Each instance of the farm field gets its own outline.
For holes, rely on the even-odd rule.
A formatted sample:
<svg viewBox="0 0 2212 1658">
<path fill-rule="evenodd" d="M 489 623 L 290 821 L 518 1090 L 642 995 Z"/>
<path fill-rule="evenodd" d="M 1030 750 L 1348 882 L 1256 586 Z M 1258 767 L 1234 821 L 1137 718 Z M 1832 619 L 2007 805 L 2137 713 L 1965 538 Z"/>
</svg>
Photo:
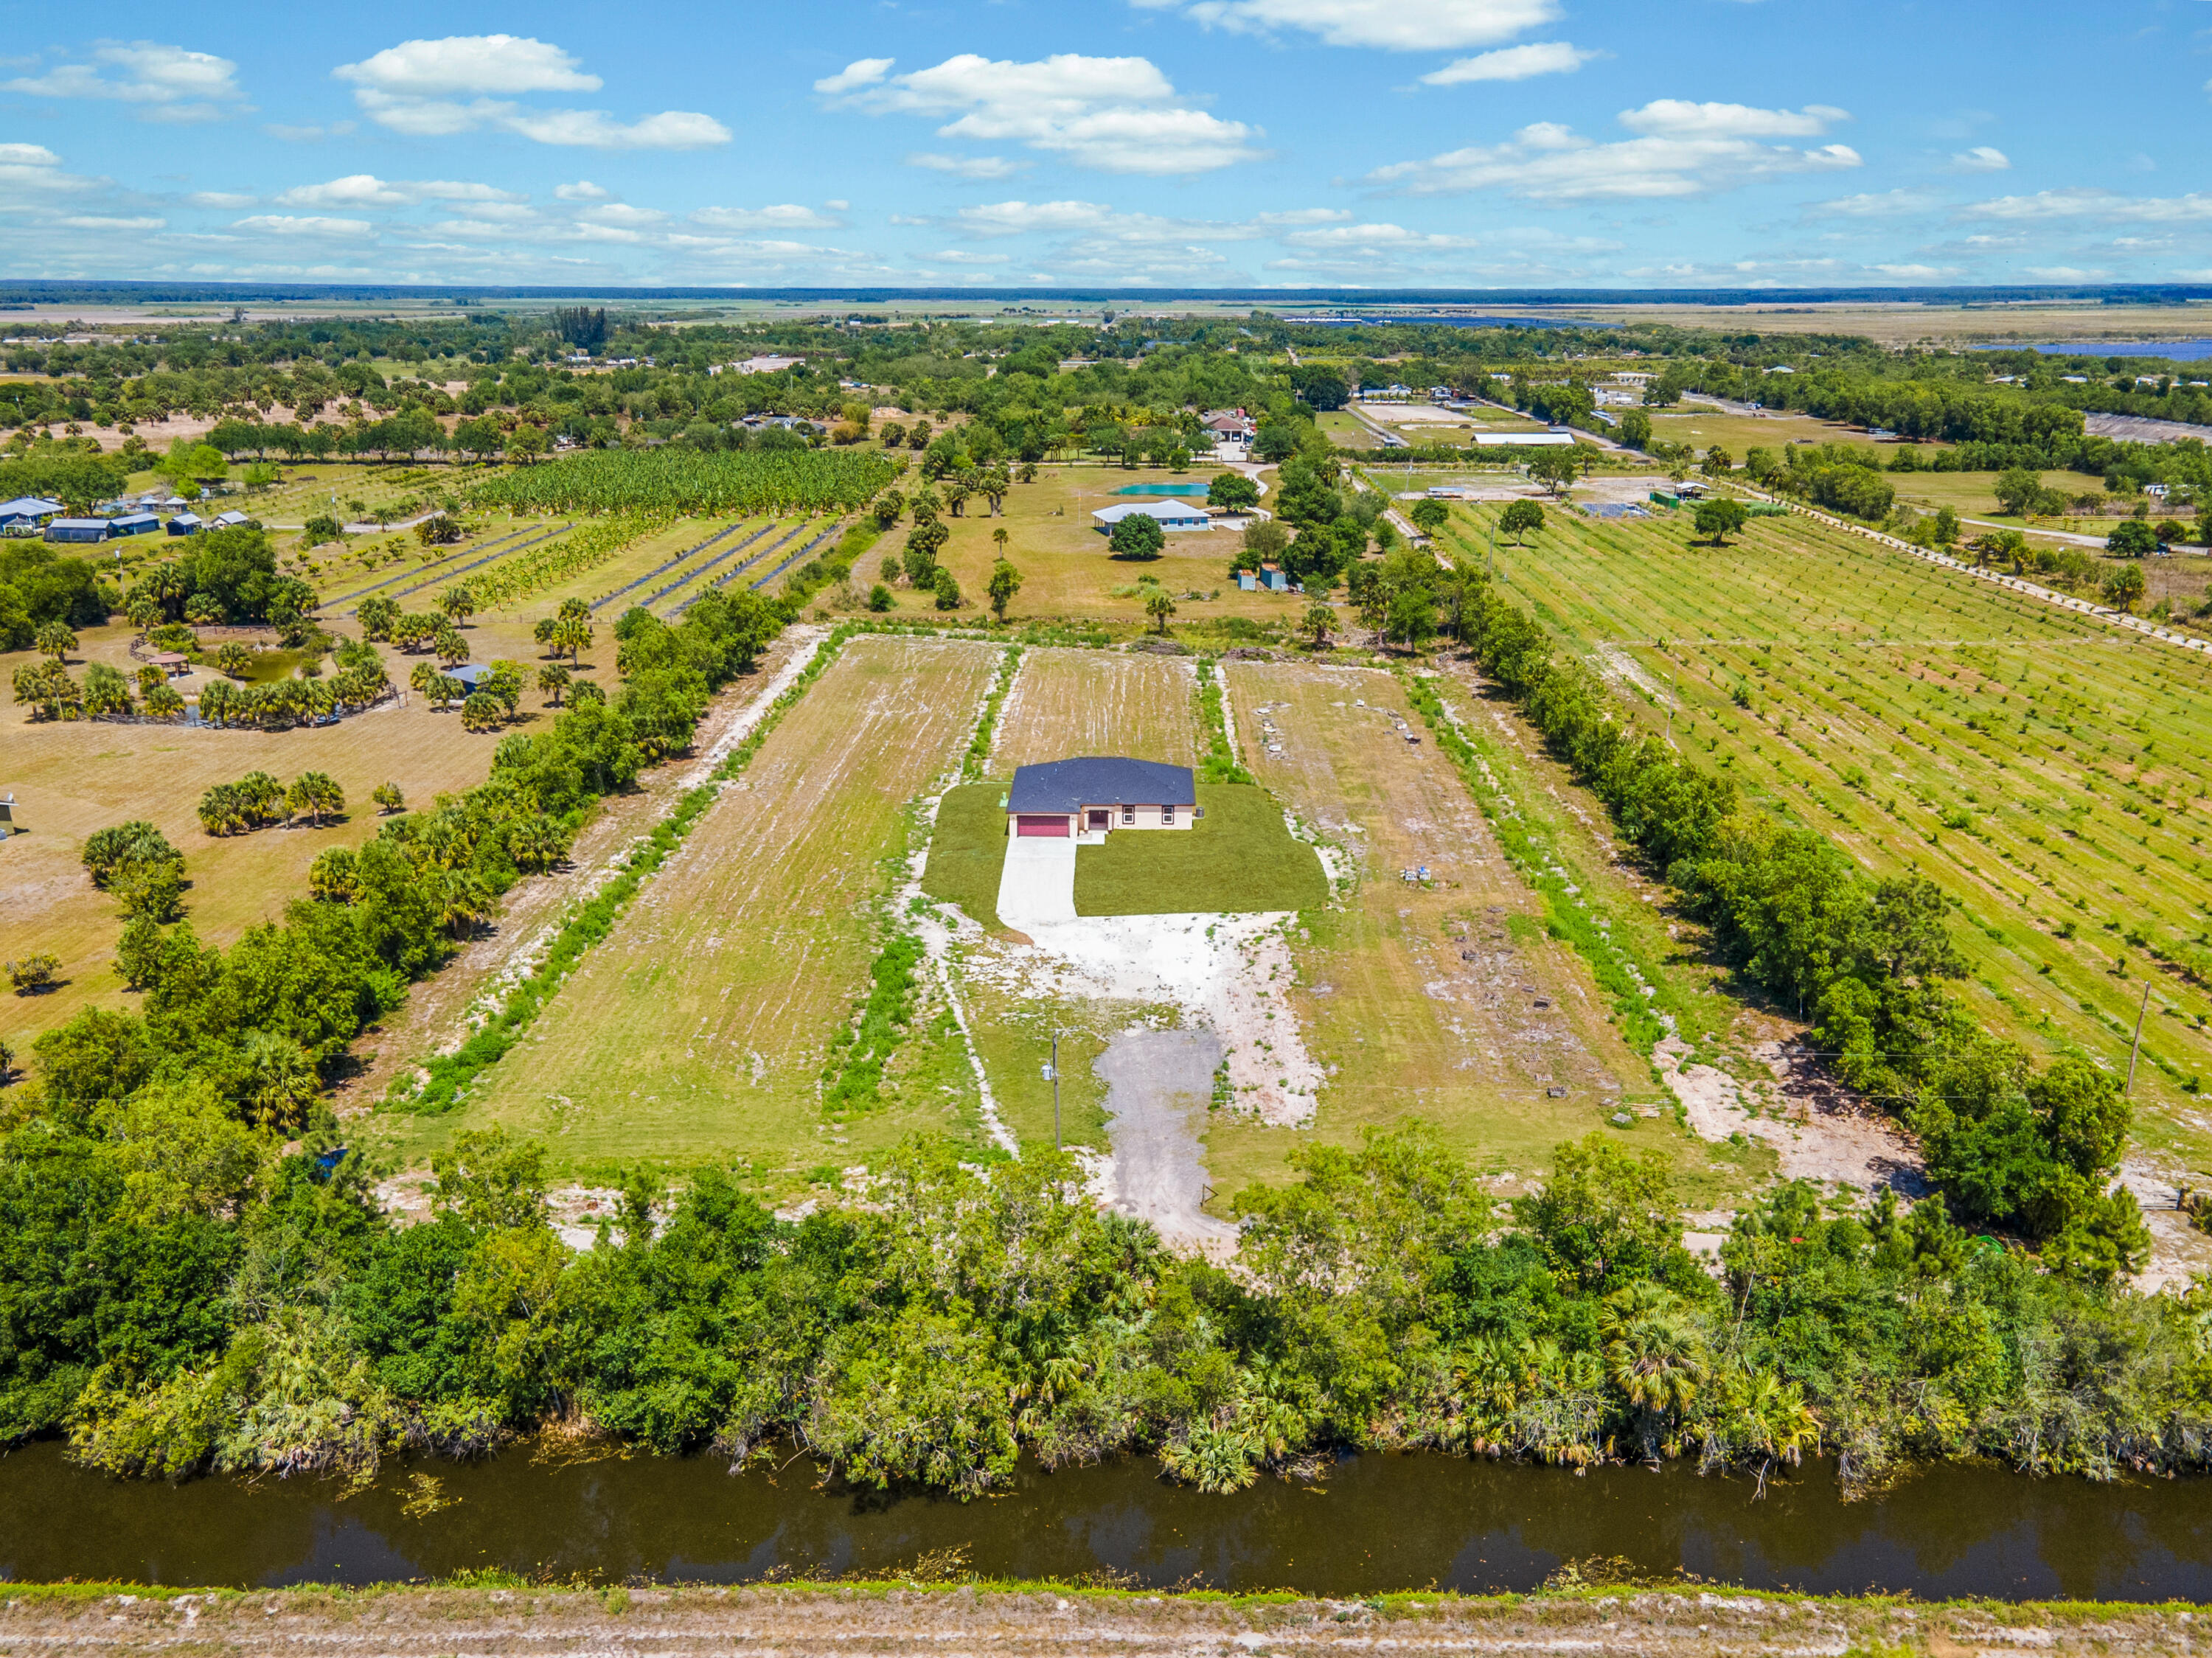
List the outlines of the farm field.
<svg viewBox="0 0 2212 1658">
<path fill-rule="evenodd" d="M 1871 464 L 1886 466 L 1895 446 L 1875 442 L 1864 431 L 1838 422 L 1824 422 L 1805 415 L 1779 412 L 1744 415 L 1708 406 L 1685 404 L 1675 408 L 1644 410 L 1651 416 L 1654 439 L 1692 445 L 1701 452 L 1716 444 L 1729 451 L 1739 466 L 1750 446 L 1780 449 L 1800 440 L 1818 444 L 1843 443 L 1863 447 Z"/>
<path fill-rule="evenodd" d="M 2212 1162 L 2212 1129 L 2186 1091 L 2212 1070 L 2205 929 L 2212 886 L 2203 842 L 2212 773 L 2212 663 L 1794 518 L 1756 520 L 1726 550 L 1690 545 L 1686 522 L 1562 522 L 1498 562 L 1506 588 L 1661 726 L 1674 702 L 1673 740 L 1734 776 L 1750 801 L 1827 833 L 1876 874 L 1917 870 L 1939 883 L 1960 906 L 1953 932 L 1972 969 L 1961 993 L 1978 1017 L 2042 1053 L 2075 1045 L 2121 1070 L 2146 981 L 2151 990 L 2136 1094 L 2139 1137 L 2149 1149 L 2200 1168 Z M 1462 550 L 1480 548 L 1488 507 L 1454 510 Z"/>
<path fill-rule="evenodd" d="M 1114 755 L 1188 766 L 1197 759 L 1196 673 L 1189 661 L 1140 653 L 1040 647 L 1025 651 L 1000 712 L 988 765 L 995 774 L 1009 777 L 1017 767 L 1079 756 Z"/>
<path fill-rule="evenodd" d="M 1626 1103 L 1661 1098 L 1644 1062 L 1619 1038 L 1583 964 L 1544 934 L 1541 904 L 1511 868 L 1454 769 L 1431 744 L 1408 744 L 1395 722 L 1419 729 L 1394 677 L 1380 670 L 1237 662 L 1228 666 L 1230 695 L 1248 768 L 1342 859 L 1352 881 L 1344 904 L 1305 918 L 1310 933 L 1292 943 L 1298 982 L 1289 996 L 1315 1060 L 1328 1072 L 1314 1132 L 1331 1142 L 1356 1143 L 1360 1129 L 1418 1116 L 1433 1124 L 1448 1144 L 1496 1172 L 1532 1169 L 1557 1142 L 1587 1133 Z M 1218 1192 L 1281 1177 L 1285 1135 L 1243 1119 L 1216 1116 L 1208 1138 L 1210 1175 Z M 1627 1137 L 1638 1148 L 1686 1149 L 1671 1116 L 1638 1121 Z M 1429 867 L 1427 885 L 1401 881 L 1401 871 Z"/>
<path fill-rule="evenodd" d="M 417 1162 L 462 1129 L 498 1124 L 544 1139 L 564 1171 L 606 1170 L 640 1158 L 679 1165 L 702 1158 L 746 1158 L 769 1180 L 878 1156 L 916 1129 L 973 1133 L 972 1082 L 938 1019 L 920 1017 L 894 1071 L 901 1095 L 833 1134 L 817 1101 L 830 1039 L 864 987 L 879 945 L 870 916 L 909 836 L 908 810 L 955 762 L 971 730 L 999 653 L 984 646 L 865 637 L 850 641 L 626 914 L 612 936 L 594 949 L 520 1045 L 477 1085 L 462 1108 L 444 1117 L 380 1117 L 399 1155 Z"/>
<path fill-rule="evenodd" d="M 357 845 L 375 835 L 378 816 L 368 793 L 384 780 L 398 782 L 410 805 L 483 780 L 499 734 L 465 732 L 455 713 L 435 713 L 419 697 L 403 708 L 388 703 L 330 726 L 269 732 L 88 721 L 31 724 L 27 709 L 10 701 L 0 712 L 1 788 L 14 790 L 22 834 L 0 843 L 0 909 L 9 957 L 33 944 L 62 957 L 64 986 L 39 997 L 0 996 L 0 1033 L 11 1040 L 62 1023 L 86 1005 L 125 1006 L 134 1001 L 109 969 L 123 924 L 112 896 L 93 888 L 78 859 L 82 838 L 103 826 L 141 817 L 155 823 L 185 856 L 191 887 L 184 896 L 187 916 L 204 944 L 228 945 L 251 926 L 280 919 L 286 902 L 306 891 L 307 867 L 325 847 Z M 262 769 L 286 781 L 308 769 L 327 771 L 346 792 L 347 817 L 321 828 L 275 826 L 219 839 L 203 833 L 194 810 L 206 788 Z M 70 671 L 96 659 L 130 671 L 132 629 L 86 630 Z M 530 697 L 514 729 L 528 731 L 543 715 Z M 0 683 L 29 654 L 0 653 Z M 396 680 L 404 683 L 406 659 L 386 653 Z"/>
<path fill-rule="evenodd" d="M 966 621 L 988 616 L 984 586 L 998 552 L 991 533 L 1002 526 L 1011 535 L 1006 555 L 1023 575 L 1024 586 L 1007 611 L 1012 623 L 1060 618 L 1096 618 L 1140 628 L 1147 624 L 1141 598 L 1113 591 L 1134 588 L 1140 574 L 1152 576 L 1176 598 L 1176 628 L 1227 617 L 1293 623 L 1308 602 L 1300 595 L 1240 591 L 1229 578 L 1243 540 L 1240 533 L 1220 529 L 1168 535 L 1163 556 L 1146 563 L 1116 561 L 1091 523 L 1091 511 L 1128 500 L 1114 493 L 1128 483 L 1205 482 L 1216 470 L 1201 463 L 1185 473 L 1079 465 L 1042 466 L 1035 483 L 1015 486 L 996 520 L 971 501 L 969 515 L 944 519 L 951 535 L 938 560 L 952 570 L 969 607 L 959 613 Z M 897 555 L 911 522 L 902 519 L 855 568 L 852 581 L 862 595 L 877 580 L 882 559 Z M 933 597 L 899 584 L 894 587 L 895 613 L 939 618 Z"/>
</svg>

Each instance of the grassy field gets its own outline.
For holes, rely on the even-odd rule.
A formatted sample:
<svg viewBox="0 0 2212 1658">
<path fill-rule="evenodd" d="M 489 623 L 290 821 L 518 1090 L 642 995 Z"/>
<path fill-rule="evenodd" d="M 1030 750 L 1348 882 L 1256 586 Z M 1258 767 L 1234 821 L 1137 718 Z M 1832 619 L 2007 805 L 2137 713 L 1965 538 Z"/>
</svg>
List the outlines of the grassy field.
<svg viewBox="0 0 2212 1658">
<path fill-rule="evenodd" d="M 998 654 L 984 647 L 862 637 L 848 644 L 601 946 L 595 949 L 530 1033 L 455 1114 L 387 1120 L 398 1153 L 416 1161 L 461 1129 L 496 1123 L 544 1138 L 562 1169 L 604 1172 L 630 1160 L 747 1159 L 771 1184 L 879 1154 L 916 1129 L 973 1132 L 972 1086 L 957 1048 L 926 1004 L 901 1057 L 899 1098 L 837 1133 L 823 1119 L 817 1090 L 830 1043 L 880 947 L 873 913 L 909 840 L 908 805 L 954 762 L 970 732 Z"/>
<path fill-rule="evenodd" d="M 2212 1072 L 2206 930 L 2212 880 L 2203 847 L 2212 777 L 2212 663 L 1792 518 L 1757 520 L 1729 548 L 1691 547 L 1686 522 L 1559 522 L 1522 551 L 1498 554 L 1507 591 L 1604 671 L 1655 728 L 1673 704 L 1672 739 L 1736 779 L 1750 803 L 1821 829 L 1877 874 L 1915 870 L 1937 881 L 1959 905 L 1954 933 L 1972 970 L 1963 993 L 1977 1017 L 2044 1054 L 2075 1045 L 2120 1069 L 2146 981 L 2152 989 L 2136 1093 L 2145 1143 L 2200 1167 L 2212 1166 L 2212 1133 L 2185 1088 Z M 1487 507 L 1454 511 L 1463 550 L 1481 548 Z"/>
<path fill-rule="evenodd" d="M 1080 756 L 1112 755 L 1191 766 L 1197 760 L 1196 677 L 1191 663 L 1158 656 L 1042 647 L 1025 652 L 1000 714 L 990 760 L 993 769 L 1008 777 L 1019 766 Z"/>
<path fill-rule="evenodd" d="M 1700 452 L 1717 445 L 1729 450 L 1740 466 L 1748 449 L 1754 446 L 1779 450 L 1801 440 L 1816 444 L 1843 443 L 1863 447 L 1870 464 L 1886 466 L 1895 446 L 1874 442 L 1864 431 L 1838 422 L 1824 422 L 1805 415 L 1780 412 L 1741 415 L 1710 406 L 1686 404 L 1667 410 L 1650 410 L 1655 440 L 1689 444 Z"/>
<path fill-rule="evenodd" d="M 1245 785 L 1200 785 L 1196 792 L 1202 817 L 1187 831 L 1110 832 L 1103 845 L 1078 847 L 1074 883 L 1076 912 L 1082 916 L 1295 911 L 1316 908 L 1328 897 L 1328 881 L 1312 848 L 1291 836 L 1279 805 L 1265 790 Z"/>
<path fill-rule="evenodd" d="M 137 817 L 153 821 L 185 855 L 191 885 L 185 908 L 204 942 L 227 945 L 253 924 L 280 919 L 285 903 L 305 892 L 307 866 L 325 847 L 357 845 L 375 833 L 377 814 L 368 796 L 379 782 L 397 781 L 411 804 L 483 780 L 499 735 L 465 732 L 455 713 L 434 713 L 419 697 L 403 708 L 386 705 L 332 726 L 270 732 L 87 721 L 31 724 L 27 709 L 12 702 L 0 711 L 1 787 L 15 792 L 17 823 L 29 831 L 0 843 L 0 914 L 8 942 L 0 957 L 36 947 L 62 957 L 64 986 L 33 999 L 0 995 L 0 1034 L 15 1038 L 61 1023 L 87 1005 L 120 1006 L 133 1001 L 108 969 L 122 924 L 113 900 L 93 888 L 78 862 L 82 838 L 101 827 Z M 202 833 L 194 808 L 206 788 L 263 769 L 285 781 L 311 768 L 328 772 L 346 791 L 348 817 L 319 829 L 274 827 L 216 839 Z M 70 671 L 95 659 L 131 672 L 129 627 L 85 630 Z M 29 653 L 0 653 L 1 684 Z M 527 731 L 545 716 L 531 706 L 517 728 Z M 395 679 L 404 682 L 407 659 L 389 655 Z"/>
<path fill-rule="evenodd" d="M 1022 574 L 1024 585 L 1007 612 L 1012 622 L 1076 617 L 1106 619 L 1139 629 L 1146 624 L 1143 598 L 1131 592 L 1140 575 L 1151 575 L 1176 598 L 1177 626 L 1222 617 L 1293 623 L 1306 604 L 1301 595 L 1242 592 L 1229 579 L 1243 537 L 1225 529 L 1170 534 L 1161 558 L 1141 563 L 1115 560 L 1089 516 L 1097 509 L 1127 501 L 1114 493 L 1132 482 L 1206 482 L 1213 470 L 1200 464 L 1181 476 L 1158 470 L 1069 465 L 1042 467 L 1036 483 L 1014 488 L 1000 519 L 989 518 L 985 502 L 970 501 L 968 516 L 944 519 L 951 533 L 939 561 L 952 570 L 967 603 L 961 619 L 985 617 L 985 585 L 998 553 L 994 530 L 1009 531 L 1006 556 Z M 902 519 L 854 572 L 848 604 L 854 610 L 879 575 L 881 559 L 897 555 L 910 524 Z M 931 595 L 897 583 L 893 590 L 896 612 L 940 617 Z"/>
<path fill-rule="evenodd" d="M 1342 906 L 1300 917 L 1307 930 L 1292 947 L 1299 979 L 1291 996 L 1310 1051 L 1329 1072 L 1314 1133 L 1333 1141 L 1355 1143 L 1360 1130 L 1417 1115 L 1432 1123 L 1449 1143 L 1495 1172 L 1533 1170 L 1559 1140 L 1589 1133 L 1620 1106 L 1662 1097 L 1644 1061 L 1619 1038 L 1583 964 L 1544 932 L 1542 905 L 1512 870 L 1451 766 L 1430 744 L 1407 744 L 1395 722 L 1410 719 L 1396 679 L 1383 671 L 1238 662 L 1228 667 L 1230 695 L 1254 775 L 1338 851 L 1352 882 Z M 1217 1118 L 1209 1136 L 1209 1171 L 1217 1191 L 1283 1177 L 1284 1134 L 1237 1119 Z M 1669 1118 L 1637 1119 L 1628 1140 L 1686 1156 L 1692 1149 Z M 1401 878 L 1425 865 L 1425 884 Z"/>
</svg>

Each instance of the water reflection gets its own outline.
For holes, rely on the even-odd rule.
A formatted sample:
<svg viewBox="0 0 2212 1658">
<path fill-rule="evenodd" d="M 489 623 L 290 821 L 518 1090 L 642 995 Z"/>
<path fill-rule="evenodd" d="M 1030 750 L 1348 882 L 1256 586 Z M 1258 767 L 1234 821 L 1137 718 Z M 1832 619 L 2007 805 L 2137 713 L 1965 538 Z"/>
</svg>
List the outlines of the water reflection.
<svg viewBox="0 0 2212 1658">
<path fill-rule="evenodd" d="M 1644 1573 L 1805 1591 L 2100 1599 L 2212 1599 L 2212 1480 L 2140 1481 L 2106 1487 L 1971 1467 L 1934 1470 L 1875 1500 L 1846 1504 L 1826 1467 L 1767 1484 L 1698 1477 L 1686 1467 L 1599 1469 L 1586 1476 L 1434 1457 L 1375 1455 L 1344 1459 L 1318 1489 L 1267 1481 L 1232 1498 L 1210 1497 L 1162 1482 L 1148 1462 L 1024 1476 L 1009 1496 L 971 1503 L 817 1487 L 805 1464 L 731 1479 L 718 1461 L 639 1458 L 549 1467 L 519 1453 L 486 1463 L 434 1468 L 453 1505 L 416 1516 L 404 1511 L 399 1475 L 352 1497 L 328 1482 L 204 1480 L 175 1486 L 117 1482 L 71 1466 L 51 1442 L 0 1460 L 0 1573 L 13 1580 L 96 1579 L 264 1587 L 306 1581 L 367 1583 L 492 1567 L 556 1576 L 720 1582 L 894 1569 L 928 1553 L 960 1549 L 973 1570 L 1008 1577 L 1075 1579 L 1106 1573 L 1153 1587 L 1288 1588 L 1340 1595 L 1431 1585 L 1473 1592 L 1535 1588 L 1565 1560 L 1620 1557 Z"/>
</svg>

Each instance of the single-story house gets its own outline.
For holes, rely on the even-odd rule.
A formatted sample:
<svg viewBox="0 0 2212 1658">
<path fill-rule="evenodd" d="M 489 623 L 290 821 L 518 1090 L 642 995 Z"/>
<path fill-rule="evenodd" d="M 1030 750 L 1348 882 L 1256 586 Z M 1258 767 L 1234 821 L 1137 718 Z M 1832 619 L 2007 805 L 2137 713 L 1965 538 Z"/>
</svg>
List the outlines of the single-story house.
<svg viewBox="0 0 2212 1658">
<path fill-rule="evenodd" d="M 189 512 L 184 512 L 173 516 L 165 525 L 167 535 L 173 537 L 191 536 L 200 532 L 205 526 L 204 521 L 195 514 Z"/>
<path fill-rule="evenodd" d="M 1156 501 L 1149 500 L 1126 502 L 1094 511 L 1091 515 L 1102 533 L 1110 534 L 1115 525 L 1134 513 L 1149 515 L 1158 520 L 1164 531 L 1171 531 L 1206 530 L 1212 527 L 1212 521 L 1204 508 L 1177 499 Z"/>
<path fill-rule="evenodd" d="M 1244 591 L 1289 592 L 1292 589 L 1289 575 L 1274 563 L 1262 563 L 1257 570 L 1241 568 L 1236 573 L 1238 586 Z"/>
<path fill-rule="evenodd" d="M 152 512 L 133 512 L 123 513 L 109 521 L 112 533 L 118 537 L 156 532 L 162 527 L 159 518 Z"/>
<path fill-rule="evenodd" d="M 0 503 L 0 534 L 25 537 L 37 535 L 48 521 L 62 513 L 62 502 L 38 497 L 21 497 Z"/>
<path fill-rule="evenodd" d="M 479 688 L 481 682 L 492 672 L 489 664 L 465 663 L 452 669 L 448 676 L 459 681 L 467 690 L 472 693 Z"/>
<path fill-rule="evenodd" d="M 1576 441 L 1571 432 L 1558 431 L 1540 432 L 1479 433 L 1474 435 L 1474 442 L 1477 446 L 1571 446 Z"/>
<path fill-rule="evenodd" d="M 1191 768 L 1121 757 L 1077 757 L 1017 768 L 1007 799 L 1008 837 L 1068 837 L 1087 833 L 1103 834 L 1115 828 L 1188 829 L 1198 814 Z"/>
<path fill-rule="evenodd" d="M 223 529 L 244 525 L 250 521 L 247 514 L 236 509 L 230 509 L 218 514 L 208 523 L 210 529 Z"/>
<path fill-rule="evenodd" d="M 111 520 L 94 518 L 85 519 L 54 518 L 47 523 L 44 533 L 46 541 L 58 543 L 92 543 L 103 542 L 110 538 Z"/>
</svg>

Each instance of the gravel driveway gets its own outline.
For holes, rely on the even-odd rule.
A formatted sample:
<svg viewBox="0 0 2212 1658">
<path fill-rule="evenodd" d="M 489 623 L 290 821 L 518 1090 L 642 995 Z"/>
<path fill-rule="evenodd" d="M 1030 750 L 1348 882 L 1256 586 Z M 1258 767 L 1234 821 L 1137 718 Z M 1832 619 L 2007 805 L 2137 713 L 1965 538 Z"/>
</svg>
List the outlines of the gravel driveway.
<svg viewBox="0 0 2212 1658">
<path fill-rule="evenodd" d="M 1208 1030 L 1136 1029 L 1121 1034 L 1094 1062 L 1094 1070 L 1108 1084 L 1107 1114 L 1114 1162 L 1106 1195 L 1116 1211 L 1150 1221 L 1170 1245 L 1194 1243 L 1224 1254 L 1234 1248 L 1238 1229 L 1201 1212 L 1206 1185 L 1202 1148 L 1192 1126 L 1193 1114 L 1205 1111 L 1223 1049 L 1218 1038 Z"/>
</svg>

